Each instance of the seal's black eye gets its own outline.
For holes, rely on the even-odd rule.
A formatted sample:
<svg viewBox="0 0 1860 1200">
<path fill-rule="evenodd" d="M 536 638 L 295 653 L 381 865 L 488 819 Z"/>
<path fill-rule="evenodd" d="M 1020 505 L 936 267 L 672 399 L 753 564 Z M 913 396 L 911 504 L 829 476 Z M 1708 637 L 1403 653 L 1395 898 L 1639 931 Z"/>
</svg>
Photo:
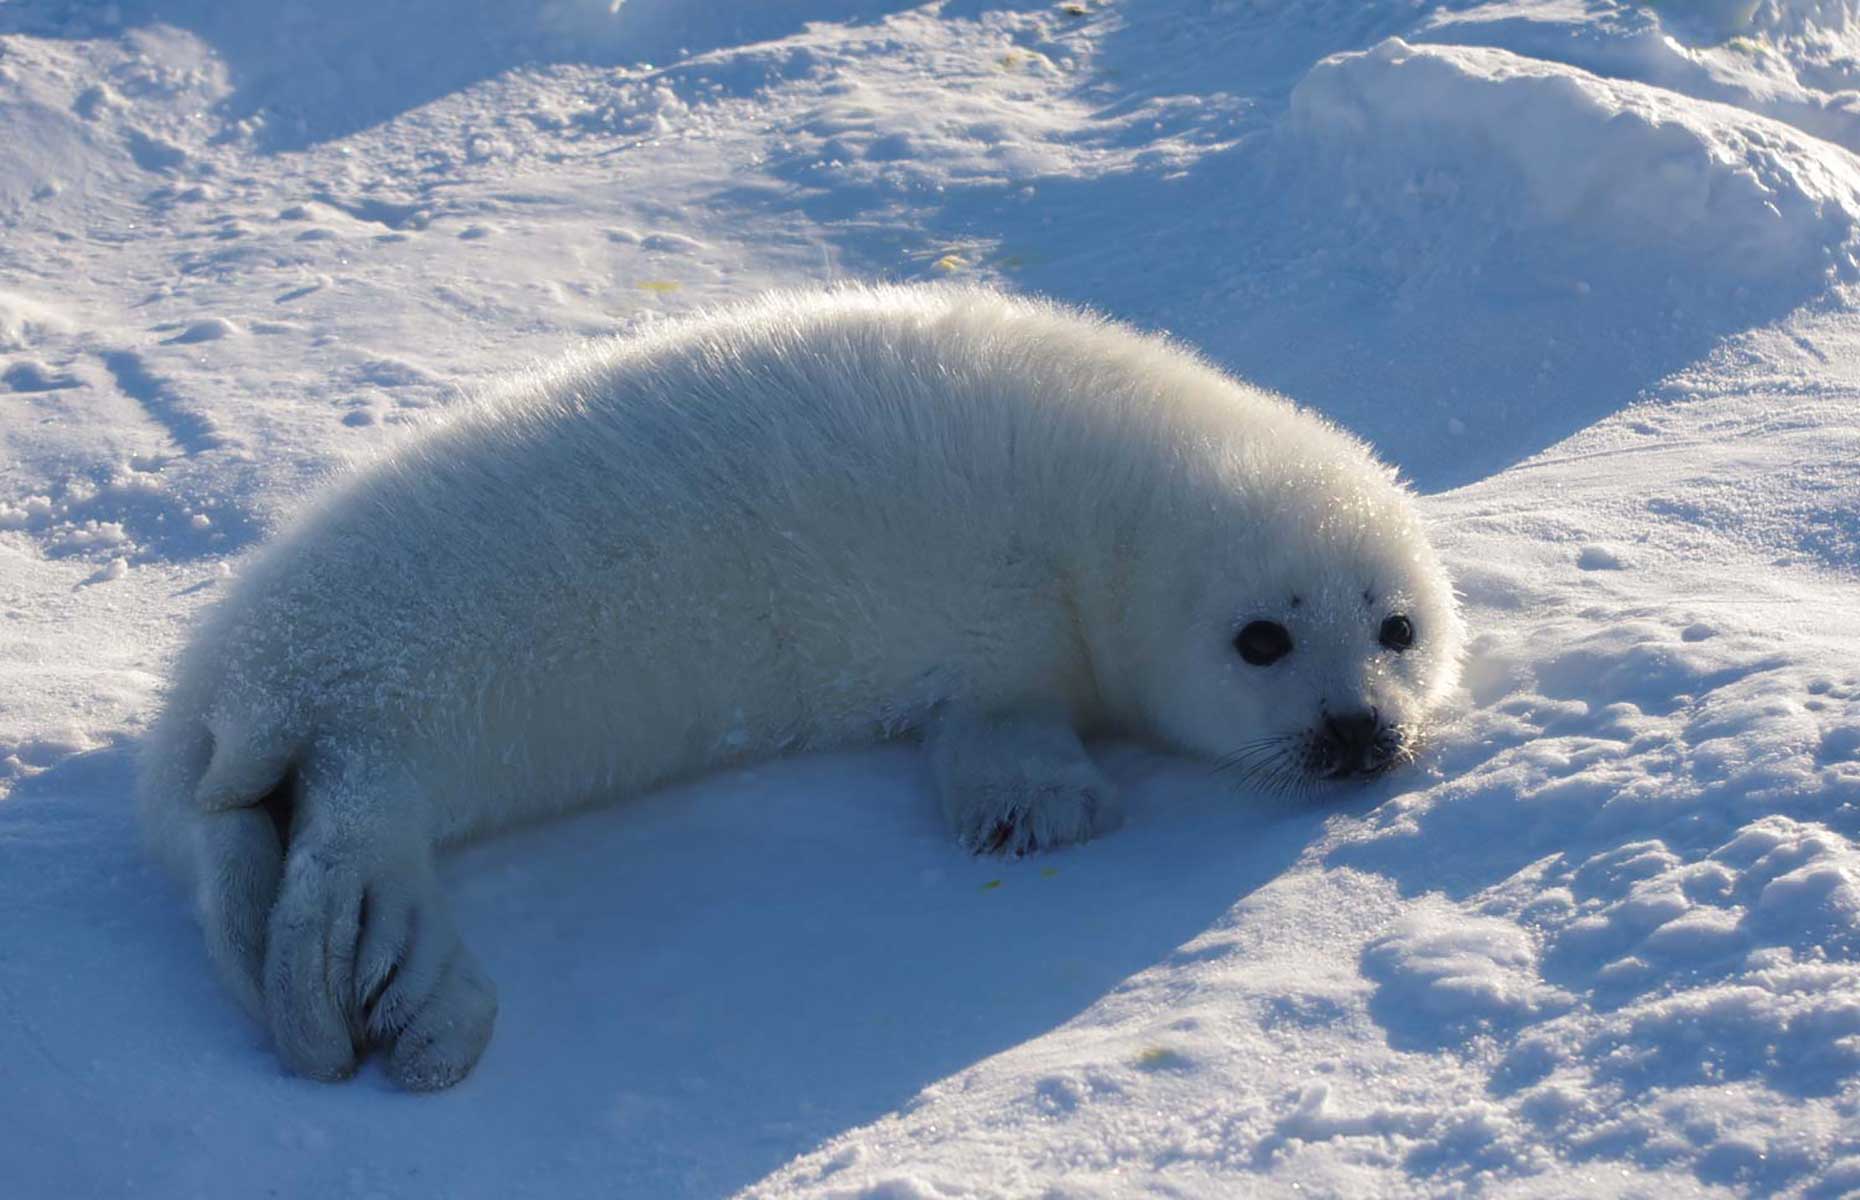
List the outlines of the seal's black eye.
<svg viewBox="0 0 1860 1200">
<path fill-rule="evenodd" d="M 1379 641 L 1382 646 L 1398 652 L 1410 647 L 1414 640 L 1414 629 L 1409 619 L 1402 615 L 1393 615 L 1383 620 L 1379 632 Z"/>
<path fill-rule="evenodd" d="M 1268 621 L 1253 621 L 1240 630 L 1234 642 L 1237 651 L 1247 663 L 1257 666 L 1266 666 L 1289 654 L 1293 648 L 1291 634 L 1282 625 Z"/>
</svg>

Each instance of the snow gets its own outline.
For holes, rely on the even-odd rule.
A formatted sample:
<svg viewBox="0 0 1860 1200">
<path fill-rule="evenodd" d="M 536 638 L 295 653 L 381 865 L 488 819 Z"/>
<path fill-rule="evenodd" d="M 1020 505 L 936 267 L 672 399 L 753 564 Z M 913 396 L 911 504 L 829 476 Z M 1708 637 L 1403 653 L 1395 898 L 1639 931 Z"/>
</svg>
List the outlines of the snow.
<svg viewBox="0 0 1860 1200">
<path fill-rule="evenodd" d="M 1512 238 L 1547 228 L 1705 264 L 1715 274 L 1754 287 L 1815 278 L 1817 266 L 1853 266 L 1846 253 L 1860 208 L 1859 179 L 1850 161 L 1818 153 L 1818 142 L 1787 127 L 1638 83 L 1606 79 L 1500 50 L 1460 47 L 1412 47 L 1393 37 L 1365 53 L 1335 55 L 1316 64 L 1291 93 L 1291 122 L 1301 135 L 1344 160 L 1344 176 L 1357 192 L 1404 190 L 1419 164 L 1443 156 L 1461 179 L 1473 175 L 1510 193 L 1481 232 L 1484 238 Z"/>
<path fill-rule="evenodd" d="M 551 0 L 524 4 L 7 0 L 0 21 L 0 912 L 0 1147 L 10 1195 L 994 1197 L 1173 1195 L 1840 1196 L 1860 1189 L 1860 303 L 1860 7 L 1847 0 L 1638 5 L 1622 1 L 798 0 L 737 5 Z M 140 853 L 126 801 L 132 752 L 180 638 L 232 569 L 330 473 L 502 375 L 580 341 L 781 283 L 957 276 L 1055 295 L 1173 334 L 1371 438 L 1419 487 L 1476 635 L 1462 697 L 1419 768 L 1312 806 L 1229 793 L 1199 768 L 1126 746 L 1105 753 L 1128 798 L 1125 828 L 1093 845 L 1016 862 L 966 858 L 940 826 L 908 747 L 762 765 L 472 847 L 445 865 L 460 924 L 502 991 L 499 1033 L 475 1074 L 441 1096 L 397 1094 L 374 1067 L 340 1087 L 293 1080 L 213 981 L 181 898 Z"/>
</svg>

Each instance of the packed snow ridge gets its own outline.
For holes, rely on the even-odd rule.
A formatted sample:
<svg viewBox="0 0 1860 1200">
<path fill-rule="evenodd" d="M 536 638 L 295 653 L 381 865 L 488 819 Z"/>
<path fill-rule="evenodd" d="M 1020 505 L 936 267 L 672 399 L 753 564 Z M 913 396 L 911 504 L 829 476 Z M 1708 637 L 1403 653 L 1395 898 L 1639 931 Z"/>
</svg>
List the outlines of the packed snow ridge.
<svg viewBox="0 0 1860 1200">
<path fill-rule="evenodd" d="M 1752 286 L 1797 285 L 1805 278 L 1851 279 L 1855 270 L 1856 217 L 1860 217 L 1860 163 L 1779 122 L 1628 81 L 1614 80 L 1496 49 L 1410 45 L 1393 37 L 1368 52 L 1331 56 L 1315 66 L 1290 95 L 1293 127 L 1346 159 L 1343 176 L 1358 195 L 1427 187 L 1427 169 L 1442 162 L 1511 198 L 1481 233 L 1490 238 L 1521 230 L 1551 230 L 1561 238 L 1703 262 Z"/>
</svg>

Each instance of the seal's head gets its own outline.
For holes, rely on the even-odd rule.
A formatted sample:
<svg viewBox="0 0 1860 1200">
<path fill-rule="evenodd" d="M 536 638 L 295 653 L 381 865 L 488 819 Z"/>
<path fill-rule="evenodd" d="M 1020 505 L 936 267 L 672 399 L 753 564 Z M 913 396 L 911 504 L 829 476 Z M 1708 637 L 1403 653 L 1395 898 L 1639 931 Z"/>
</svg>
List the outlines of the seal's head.
<svg viewBox="0 0 1860 1200">
<path fill-rule="evenodd" d="M 1299 413 L 1287 441 L 1235 462 L 1212 487 L 1196 486 L 1191 502 L 1172 506 L 1142 559 L 1145 578 L 1130 580 L 1131 608 L 1148 641 L 1137 671 L 1145 721 L 1162 740 L 1223 765 L 1239 780 L 1271 790 L 1303 790 L 1318 781 L 1370 778 L 1411 759 L 1431 717 L 1457 684 L 1464 636 L 1451 584 L 1425 532 L 1411 496 L 1360 442 Z"/>
</svg>

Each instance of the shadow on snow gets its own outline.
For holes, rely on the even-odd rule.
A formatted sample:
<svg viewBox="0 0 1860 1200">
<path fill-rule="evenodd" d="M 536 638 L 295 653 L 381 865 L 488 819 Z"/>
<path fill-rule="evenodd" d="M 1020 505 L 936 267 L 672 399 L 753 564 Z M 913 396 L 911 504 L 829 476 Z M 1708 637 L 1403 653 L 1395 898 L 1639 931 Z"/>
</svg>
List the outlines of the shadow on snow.
<svg viewBox="0 0 1860 1200">
<path fill-rule="evenodd" d="M 128 809 L 130 756 L 120 748 L 76 757 L 20 784 L 4 812 L 0 842 L 32 846 L 29 866 L 0 876 L 0 906 L 42 935 L 0 959 L 0 977 L 33 1053 L 64 1081 L 49 1106 L 8 1088 L 0 1116 L 13 1131 L 71 1142 L 70 1170 L 104 1171 L 124 1155 L 87 1152 L 121 1139 L 96 1106 L 152 1121 L 164 1149 L 136 1156 L 156 1192 L 208 1186 L 239 1159 L 289 1193 L 417 1180 L 442 1194 L 574 1193 L 590 1180 L 621 1181 L 636 1195 L 717 1196 L 747 1185 L 832 1136 L 901 1109 L 925 1086 L 1058 1027 L 1214 923 L 1240 899 L 1283 873 L 1318 833 L 1326 811 L 1271 812 L 1236 800 L 1198 768 L 1114 757 L 1112 771 L 1135 776 L 1128 825 L 1099 843 L 1016 862 L 970 858 L 951 845 L 907 748 L 776 762 L 470 846 L 443 867 L 461 928 L 500 986 L 499 1030 L 478 1070 L 458 1088 L 429 1098 L 396 1093 L 372 1064 L 343 1086 L 284 1077 L 261 1032 L 218 990 L 180 899 L 139 856 Z M 280 1154 L 276 1129 L 285 1113 L 314 1143 Z"/>
</svg>

